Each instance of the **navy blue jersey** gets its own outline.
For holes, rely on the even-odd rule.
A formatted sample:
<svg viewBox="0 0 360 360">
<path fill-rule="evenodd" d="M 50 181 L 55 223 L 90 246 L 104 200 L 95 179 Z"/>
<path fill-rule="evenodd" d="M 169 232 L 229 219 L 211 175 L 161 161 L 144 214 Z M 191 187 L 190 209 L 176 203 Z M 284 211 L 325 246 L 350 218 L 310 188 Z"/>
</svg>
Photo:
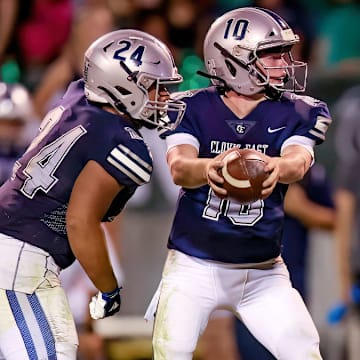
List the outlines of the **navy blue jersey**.
<svg viewBox="0 0 360 360">
<path fill-rule="evenodd" d="M 84 95 L 84 82 L 80 80 L 70 84 L 66 93 L 55 109 L 49 112 L 43 122 L 41 131 L 15 166 L 13 175 L 0 189 L 0 232 L 37 246 L 49 252 L 60 267 L 64 268 L 70 265 L 74 260 L 67 237 L 65 222 L 65 216 L 72 188 L 76 179 L 88 161 L 93 160 L 99 164 L 124 187 L 114 200 L 103 220 L 109 221 L 120 212 L 137 187 L 149 181 L 152 171 L 152 156 L 140 133 L 127 118 L 103 110 L 87 101 Z"/>
<path fill-rule="evenodd" d="M 167 247 L 201 258 L 231 263 L 261 262 L 279 255 L 284 218 L 283 201 L 288 185 L 278 184 L 269 198 L 244 205 L 232 200 L 222 200 L 213 193 L 208 185 L 193 189 L 181 189 L 177 205 L 177 209 Z M 252 148 L 271 156 L 279 156 L 284 142 L 290 138 L 293 143 L 301 143 L 301 139 L 307 138 L 318 144 L 324 140 L 327 128 L 331 121 L 326 104 L 310 97 L 285 93 L 279 101 L 267 100 L 260 102 L 254 110 L 242 119 L 238 118 L 224 103 L 214 86 L 195 92 L 188 92 L 183 99 L 187 104 L 187 110 L 181 123 L 175 131 L 165 134 L 171 143 L 171 135 L 182 133 L 188 134 L 195 138 L 199 144 L 199 158 L 213 157 L 232 147 Z"/>
<path fill-rule="evenodd" d="M 18 158 L 22 155 L 25 150 L 25 148 L 15 146 L 9 147 L 2 147 L 0 143 L 0 185 L 2 185 L 10 176 L 11 175 L 14 164 Z"/>
</svg>

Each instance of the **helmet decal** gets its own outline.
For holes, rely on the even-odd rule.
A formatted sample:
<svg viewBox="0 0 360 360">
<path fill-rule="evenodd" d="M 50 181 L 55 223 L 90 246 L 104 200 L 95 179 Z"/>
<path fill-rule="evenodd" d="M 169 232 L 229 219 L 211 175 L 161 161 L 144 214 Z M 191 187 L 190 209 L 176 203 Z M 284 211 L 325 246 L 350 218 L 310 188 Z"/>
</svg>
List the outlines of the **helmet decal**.
<svg viewBox="0 0 360 360">
<path fill-rule="evenodd" d="M 276 13 L 264 8 L 257 8 L 262 11 L 263 11 L 271 16 L 279 25 L 283 30 L 290 29 L 289 25 L 277 14 Z"/>
</svg>

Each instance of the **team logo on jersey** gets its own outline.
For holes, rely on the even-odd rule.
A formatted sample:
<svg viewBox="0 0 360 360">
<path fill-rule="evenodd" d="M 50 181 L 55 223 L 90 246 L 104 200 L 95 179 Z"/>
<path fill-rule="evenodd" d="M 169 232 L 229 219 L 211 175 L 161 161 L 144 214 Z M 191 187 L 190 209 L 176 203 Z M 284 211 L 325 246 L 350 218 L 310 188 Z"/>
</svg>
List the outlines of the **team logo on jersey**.
<svg viewBox="0 0 360 360">
<path fill-rule="evenodd" d="M 252 121 L 232 120 L 226 120 L 226 121 L 229 126 L 237 135 L 241 136 L 249 132 L 249 131 L 255 124 L 256 123 Z"/>
<path fill-rule="evenodd" d="M 142 137 L 133 129 L 129 127 L 127 127 L 123 128 L 127 131 L 132 139 L 141 140 L 142 140 Z"/>
<path fill-rule="evenodd" d="M 273 133 L 283 130 L 287 127 L 285 126 L 284 126 L 273 128 L 269 126 L 267 129 L 268 133 L 271 133 L 269 134 Z"/>
</svg>

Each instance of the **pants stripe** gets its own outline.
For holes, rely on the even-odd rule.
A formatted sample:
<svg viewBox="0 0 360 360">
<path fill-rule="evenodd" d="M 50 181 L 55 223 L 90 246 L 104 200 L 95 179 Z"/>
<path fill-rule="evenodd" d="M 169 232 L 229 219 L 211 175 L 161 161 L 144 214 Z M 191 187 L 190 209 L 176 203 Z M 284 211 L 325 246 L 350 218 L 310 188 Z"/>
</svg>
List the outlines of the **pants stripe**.
<svg viewBox="0 0 360 360">
<path fill-rule="evenodd" d="M 47 319 L 39 301 L 36 295 L 32 294 L 33 295 L 27 295 L 29 301 L 32 309 L 34 313 L 44 340 L 49 360 L 57 360 L 55 345 L 55 341 Z"/>
<path fill-rule="evenodd" d="M 30 295 L 26 294 L 7 290 L 6 293 L 17 325 L 22 337 L 30 360 L 46 359 L 51 360 L 57 360 L 55 345 L 55 341 L 52 332 L 45 314 L 35 293 Z"/>
<path fill-rule="evenodd" d="M 35 346 L 27 324 L 21 308 L 17 298 L 15 292 L 7 289 L 6 293 L 9 303 L 19 330 L 23 339 L 23 341 L 29 357 L 29 359 L 34 360 L 39 360 L 37 355 Z"/>
</svg>

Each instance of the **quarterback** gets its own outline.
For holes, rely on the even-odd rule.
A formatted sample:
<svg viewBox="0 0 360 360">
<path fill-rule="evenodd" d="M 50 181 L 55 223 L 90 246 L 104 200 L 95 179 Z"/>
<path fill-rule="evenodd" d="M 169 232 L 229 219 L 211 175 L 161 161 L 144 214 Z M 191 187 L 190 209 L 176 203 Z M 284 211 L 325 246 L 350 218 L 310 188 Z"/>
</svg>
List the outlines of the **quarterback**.
<svg viewBox="0 0 360 360">
<path fill-rule="evenodd" d="M 177 207 L 168 242 L 169 251 L 160 285 L 147 315 L 155 315 L 153 342 L 155 360 L 190 360 L 200 335 L 207 325 L 210 316 L 217 309 L 228 309 L 244 322 L 252 334 L 279 360 L 321 360 L 318 332 L 300 295 L 292 286 L 287 268 L 281 257 L 281 237 L 283 229 L 284 211 L 283 204 L 288 184 L 299 180 L 305 175 L 314 160 L 314 146 L 324 141 L 326 132 L 331 120 L 326 103 L 297 93 L 305 90 L 307 63 L 293 60 L 291 48 L 300 40 L 285 21 L 276 14 L 265 9 L 246 7 L 228 12 L 217 19 L 208 30 L 204 43 L 204 61 L 214 86 L 183 94 L 187 106 L 183 121 L 177 129 L 164 133 L 167 143 L 167 159 L 174 182 L 181 187 Z M 263 184 L 262 199 L 243 205 L 225 198 L 227 193 L 221 186 L 223 179 L 217 172 L 223 165 L 222 159 L 229 150 L 224 151 L 230 144 L 243 148 L 253 148 L 266 154 L 266 169 L 270 174 Z"/>
</svg>

